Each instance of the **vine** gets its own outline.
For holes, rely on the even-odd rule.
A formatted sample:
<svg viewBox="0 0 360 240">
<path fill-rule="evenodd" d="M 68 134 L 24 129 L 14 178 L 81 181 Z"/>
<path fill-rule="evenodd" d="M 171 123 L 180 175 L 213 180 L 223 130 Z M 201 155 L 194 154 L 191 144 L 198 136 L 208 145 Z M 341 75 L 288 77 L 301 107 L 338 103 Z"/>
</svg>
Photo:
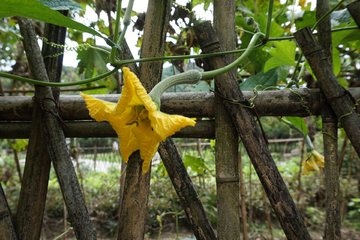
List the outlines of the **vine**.
<svg viewBox="0 0 360 240">
<path fill-rule="evenodd" d="M 79 44 L 79 46 L 73 47 L 71 47 L 67 45 L 58 44 L 53 42 L 49 42 L 47 38 L 43 37 L 38 37 L 38 39 L 43 40 L 45 44 L 47 44 L 54 48 L 61 49 L 63 49 L 67 51 L 80 51 L 87 50 L 90 48 L 96 48 L 90 45 L 91 44 L 85 43 Z M 56 54 L 46 56 L 43 58 L 53 57 L 57 57 L 65 53 L 64 51 Z M 97 49 L 99 49 L 98 47 Z"/>
<path fill-rule="evenodd" d="M 341 123 L 340 121 L 342 117 L 343 119 L 343 117 L 351 115 L 353 112 L 354 111 L 350 111 L 350 112 L 343 115 L 338 118 L 339 126 L 340 129 L 341 127 Z M 358 105 L 359 107 L 359 103 L 358 103 L 360 100 L 360 99 L 357 99 L 354 104 L 352 109 L 350 110 L 355 110 L 356 113 L 356 109 Z M 360 114 L 356 114 L 359 116 L 360 118 Z"/>
<path fill-rule="evenodd" d="M 304 104 L 304 100 L 302 96 L 297 92 L 296 92 L 291 89 L 289 89 L 292 93 L 296 94 L 300 99 L 300 103 L 302 107 L 303 106 L 309 115 L 309 116 L 313 116 L 313 115 L 310 110 L 309 107 Z"/>
</svg>

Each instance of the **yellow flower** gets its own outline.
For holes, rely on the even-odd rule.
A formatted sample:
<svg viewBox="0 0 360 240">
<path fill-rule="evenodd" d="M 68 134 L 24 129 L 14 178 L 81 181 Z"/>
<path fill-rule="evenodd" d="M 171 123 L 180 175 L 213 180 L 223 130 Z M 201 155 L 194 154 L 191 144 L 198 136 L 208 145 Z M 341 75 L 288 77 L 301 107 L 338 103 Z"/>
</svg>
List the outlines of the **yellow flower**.
<svg viewBox="0 0 360 240">
<path fill-rule="evenodd" d="M 150 163 L 158 148 L 160 141 L 165 141 L 167 137 L 172 135 L 184 127 L 189 125 L 194 126 L 196 122 L 189 118 L 177 115 L 169 115 L 161 112 L 146 91 L 135 74 L 125 67 L 123 69 L 125 81 L 122 94 L 117 104 L 103 101 L 82 93 L 79 94 L 84 98 L 91 117 L 98 121 L 108 120 L 117 134 L 120 140 L 120 151 L 125 162 L 127 162 L 129 157 L 134 151 L 139 150 L 142 159 L 144 160 L 142 170 L 144 175 L 148 170 Z"/>
<path fill-rule="evenodd" d="M 320 153 L 315 150 L 312 150 L 308 159 L 304 162 L 301 164 L 304 166 L 303 170 L 302 175 L 309 175 L 311 169 L 312 170 L 319 171 L 319 167 L 316 165 L 321 165 L 319 166 L 324 167 L 324 158 Z"/>
</svg>

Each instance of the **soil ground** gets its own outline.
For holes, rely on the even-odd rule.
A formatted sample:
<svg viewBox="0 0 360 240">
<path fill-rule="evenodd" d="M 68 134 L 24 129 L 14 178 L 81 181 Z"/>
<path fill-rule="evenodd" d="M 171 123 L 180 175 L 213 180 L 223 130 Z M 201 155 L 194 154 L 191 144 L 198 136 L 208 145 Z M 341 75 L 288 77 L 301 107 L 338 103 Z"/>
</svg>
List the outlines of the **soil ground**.
<svg viewBox="0 0 360 240">
<path fill-rule="evenodd" d="M 63 232 L 64 227 L 62 219 L 58 219 L 46 218 L 43 226 L 41 240 L 52 240 L 58 236 Z M 174 224 L 170 223 L 163 226 L 163 228 L 160 237 L 161 240 L 171 240 L 176 239 L 176 232 Z M 109 230 L 101 226 L 101 224 L 96 224 L 95 228 L 96 227 L 99 240 L 116 240 L 116 234 L 110 234 Z M 342 233 L 342 240 L 356 240 L 360 239 L 360 231 L 343 227 L 341 231 Z M 192 232 L 189 228 L 182 226 L 179 231 L 178 240 L 196 240 Z M 255 233 L 249 234 L 253 240 L 271 240 L 270 234 L 263 231 L 262 233 Z M 323 240 L 323 231 L 316 231 L 312 229 L 308 229 L 313 240 Z M 274 236 L 273 239 L 276 240 L 286 240 L 286 238 L 284 237 L 281 229 L 274 228 L 273 231 Z M 145 236 L 144 240 L 153 240 L 158 239 L 158 231 L 153 231 L 151 234 L 149 233 Z M 73 233 L 66 239 L 71 240 L 76 239 Z"/>
</svg>

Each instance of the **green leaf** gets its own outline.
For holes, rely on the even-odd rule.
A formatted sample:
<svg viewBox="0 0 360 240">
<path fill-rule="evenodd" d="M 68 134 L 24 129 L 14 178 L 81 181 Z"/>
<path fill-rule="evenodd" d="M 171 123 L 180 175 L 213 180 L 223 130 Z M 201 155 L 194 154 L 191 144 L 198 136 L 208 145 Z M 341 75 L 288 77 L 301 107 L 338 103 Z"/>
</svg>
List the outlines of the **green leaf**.
<svg viewBox="0 0 360 240">
<path fill-rule="evenodd" d="M 204 4 L 203 8 L 205 12 L 206 10 L 207 12 L 207 10 L 210 5 L 211 0 L 193 0 L 192 3 L 193 8 L 197 5 Z"/>
<path fill-rule="evenodd" d="M 257 74 L 256 75 L 249 78 L 245 81 L 240 84 L 240 87 L 242 91 L 252 91 L 256 86 L 260 85 L 264 88 L 275 86 L 280 82 L 286 79 L 290 69 L 290 66 L 284 65 L 271 69 L 265 73 L 262 71 Z"/>
<path fill-rule="evenodd" d="M 255 73 L 259 73 L 263 70 L 264 66 L 264 64 L 268 58 L 268 56 L 269 54 L 261 49 L 261 48 L 257 49 L 256 49 L 251 52 L 248 58 L 249 58 L 254 68 L 255 72 Z"/>
<path fill-rule="evenodd" d="M 78 51 L 78 55 L 77 57 L 80 61 L 78 65 L 79 69 L 79 74 L 81 74 L 85 72 L 85 78 L 90 78 L 94 76 L 96 70 L 99 74 L 104 73 L 108 71 L 106 65 L 109 61 L 109 55 L 105 52 L 92 48 L 90 48 L 85 51 Z M 103 48 L 106 50 L 110 50 L 106 47 L 102 46 L 96 46 L 99 48 Z"/>
<path fill-rule="evenodd" d="M 348 8 L 344 8 L 344 9 L 337 11 L 332 12 L 330 16 L 331 20 L 334 20 L 341 24 L 342 23 L 350 23 L 351 16 L 347 9 Z"/>
<path fill-rule="evenodd" d="M 246 7 L 247 6 L 241 5 L 237 8 L 244 13 L 252 15 L 253 15 L 255 14 Z"/>
<path fill-rule="evenodd" d="M 186 168 L 189 167 L 194 171 L 199 174 L 204 174 L 204 170 L 205 170 L 208 168 L 205 166 L 204 159 L 188 155 L 186 155 L 184 160 L 184 164 Z"/>
<path fill-rule="evenodd" d="M 28 145 L 28 140 L 24 139 L 16 139 L 15 141 L 11 140 L 8 140 L 8 143 L 10 146 L 11 147 L 18 152 L 20 152 L 24 150 L 25 150 Z"/>
<path fill-rule="evenodd" d="M 311 27 L 316 23 L 316 13 L 317 12 L 313 11 L 306 10 L 303 15 L 303 16 L 297 19 L 295 23 L 297 31 L 303 28 L 308 26 Z"/>
<path fill-rule="evenodd" d="M 282 27 L 274 21 L 271 22 L 270 37 L 278 37 L 282 36 L 283 32 L 284 32 Z M 267 16 L 264 14 L 260 14 L 259 16 L 255 18 L 260 27 L 261 32 L 265 33 L 266 29 L 267 21 Z"/>
<path fill-rule="evenodd" d="M 39 1 L 44 5 L 54 10 L 79 10 L 84 11 L 83 7 L 78 3 L 70 0 L 37 0 Z"/>
<path fill-rule="evenodd" d="M 356 41 L 360 39 L 360 31 L 357 29 L 353 29 L 355 30 L 350 30 L 334 32 L 332 35 L 332 43 L 334 47 L 336 47 L 340 44 L 345 44 L 352 41 Z M 348 25 L 344 23 L 337 26 L 336 28 L 339 28 L 349 26 L 356 26 L 356 23 Z"/>
<path fill-rule="evenodd" d="M 6 28 L 0 27 L 0 34 L 8 34 L 18 40 L 21 39 L 22 39 L 21 35 L 18 34 L 11 29 L 10 28 Z"/>
<path fill-rule="evenodd" d="M 91 78 L 109 71 L 106 65 L 109 63 L 109 54 L 98 49 L 90 48 L 85 51 L 78 51 L 77 59 L 81 59 L 78 65 L 79 69 L 79 74 L 84 73 L 84 78 Z M 113 76 L 108 76 L 107 78 L 97 81 L 94 83 L 86 85 L 88 87 L 97 86 L 101 86 L 106 85 L 107 89 L 102 89 L 89 90 L 88 94 L 95 94 L 106 93 L 106 90 L 111 90 L 115 88 L 115 80 Z M 110 49 L 106 46 L 96 46 L 97 48 L 101 48 L 109 51 Z"/>
<path fill-rule="evenodd" d="M 272 49 L 268 50 L 269 54 L 273 57 L 267 61 L 265 65 L 264 70 L 265 73 L 269 70 L 275 67 L 283 65 L 287 65 L 294 66 L 296 65 L 295 58 L 296 51 L 296 46 L 294 42 L 292 41 L 282 41 L 280 42 L 273 42 L 273 45 L 275 45 L 275 48 L 270 48 Z"/>
<path fill-rule="evenodd" d="M 267 60 L 269 53 L 265 52 L 260 48 L 254 50 L 250 53 L 249 58 L 252 64 L 255 71 L 251 73 L 258 73 L 264 68 L 264 64 Z M 270 36 L 273 37 L 278 37 L 282 35 L 283 34 L 283 30 L 281 26 L 279 25 L 274 21 L 273 20 L 271 27 Z M 259 24 L 259 27 L 262 32 L 265 32 L 266 26 L 267 18 L 264 14 L 260 14 L 259 16 L 254 17 L 255 21 Z M 254 27 L 252 26 L 247 25 L 245 19 L 242 17 L 236 17 L 236 25 L 245 29 L 246 30 L 254 32 Z M 248 45 L 253 35 L 248 33 L 244 33 L 241 38 L 241 48 L 246 48 Z"/>
<path fill-rule="evenodd" d="M 47 7 L 42 4 L 37 0 L 24 0 L 19 3 L 19 1 L 13 0 L 0 0 L 0 18 L 15 16 L 19 16 L 27 18 L 30 18 L 42 21 L 61 26 L 76 29 L 102 38 L 111 46 L 115 45 L 100 33 L 91 28 L 84 25 L 71 19 L 66 17 L 60 13 Z"/>
<path fill-rule="evenodd" d="M 339 54 L 340 56 L 340 54 L 339 50 L 335 47 L 333 46 L 332 50 L 333 66 L 333 71 L 335 76 L 336 76 L 340 73 L 341 67 L 341 60 Z"/>
<path fill-rule="evenodd" d="M 305 136 L 307 135 L 308 131 L 307 126 L 303 118 L 297 117 L 283 117 L 297 127 L 301 130 L 302 130 Z"/>
</svg>

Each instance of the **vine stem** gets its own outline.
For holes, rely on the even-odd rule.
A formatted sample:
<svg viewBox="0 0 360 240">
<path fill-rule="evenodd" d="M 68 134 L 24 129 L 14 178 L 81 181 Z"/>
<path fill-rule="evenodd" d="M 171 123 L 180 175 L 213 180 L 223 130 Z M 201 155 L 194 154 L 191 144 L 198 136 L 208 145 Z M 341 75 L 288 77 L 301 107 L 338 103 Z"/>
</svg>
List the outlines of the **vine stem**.
<svg viewBox="0 0 360 240">
<path fill-rule="evenodd" d="M 134 2 L 134 0 L 129 0 L 128 5 L 128 6 L 125 13 L 123 22 L 124 26 L 124 27 L 123 31 L 122 31 L 117 43 L 119 46 L 124 39 L 125 34 L 127 29 L 131 22 L 131 15 Z"/>
<path fill-rule="evenodd" d="M 115 31 L 114 38 L 114 43 L 115 41 L 117 45 L 120 45 L 124 39 L 125 34 L 127 29 L 130 24 L 131 20 L 131 16 L 134 0 L 129 0 L 127 8 L 125 13 L 123 22 L 124 26 L 124 29 L 123 29 L 119 38 L 118 37 L 120 25 L 121 5 L 121 0 L 118 0 L 118 5 L 117 10 Z M 117 50 L 116 47 L 112 47 L 112 49 L 110 55 L 110 63 L 112 64 L 118 62 L 120 61 L 116 60 L 116 54 Z"/>
<path fill-rule="evenodd" d="M 289 121 L 283 118 L 280 118 L 281 121 L 285 123 L 291 128 L 297 131 L 303 136 L 307 146 L 307 149 L 311 151 L 314 150 L 314 147 L 308 135 L 305 135 L 303 131 L 299 128 Z"/>
<path fill-rule="evenodd" d="M 268 14 L 266 28 L 265 35 L 265 39 L 269 39 L 270 35 L 271 28 L 271 24 L 273 11 L 274 0 L 269 0 Z"/>
<path fill-rule="evenodd" d="M 161 57 L 145 58 L 128 60 L 124 60 L 118 61 L 114 63 L 110 63 L 115 67 L 121 67 L 124 65 L 132 63 L 146 62 L 150 61 L 167 60 L 173 60 L 192 59 L 201 58 L 217 56 L 244 52 L 247 50 L 245 49 L 239 49 L 237 50 L 227 51 L 215 53 L 211 53 L 198 55 L 191 55 L 171 56 Z M 254 46 L 253 50 L 259 48 L 265 44 L 261 43 Z"/>
<path fill-rule="evenodd" d="M 327 17 L 341 5 L 345 0 L 342 0 L 337 4 L 329 11 L 320 18 L 315 24 L 312 28 L 311 30 L 313 31 L 317 28 L 318 24 L 322 21 Z"/>
<path fill-rule="evenodd" d="M 169 88 L 178 84 L 196 84 L 202 79 L 210 78 L 224 73 L 229 71 L 235 67 L 251 53 L 255 46 L 256 41 L 258 40 L 260 36 L 264 36 L 264 33 L 259 32 L 254 34 L 247 48 L 243 54 L 236 60 L 230 64 L 222 68 L 211 71 L 204 72 L 200 72 L 197 70 L 193 70 L 183 73 L 171 76 L 158 83 L 152 90 L 149 94 L 153 101 L 154 101 L 159 109 L 161 104 L 160 102 L 160 98 L 163 93 Z"/>
<path fill-rule="evenodd" d="M 286 88 L 291 88 L 291 86 L 295 83 L 296 85 L 298 81 L 295 81 L 296 73 L 298 68 L 300 64 L 300 62 L 303 56 L 303 52 L 301 52 L 299 56 L 298 60 L 294 69 L 294 71 L 292 75 L 291 80 L 287 86 Z M 304 63 L 302 67 L 305 67 L 305 63 Z"/>
<path fill-rule="evenodd" d="M 292 36 L 288 36 L 284 37 L 280 37 L 272 38 L 271 37 L 267 39 L 268 43 L 270 41 L 277 41 L 288 40 L 292 40 L 296 37 Z M 352 27 L 347 27 L 331 29 L 331 32 L 345 31 L 348 30 L 355 30 L 359 28 L 356 26 L 350 26 Z M 312 34 L 316 36 L 319 34 L 317 33 Z"/>
<path fill-rule="evenodd" d="M 47 86 L 54 87 L 59 87 L 72 86 L 84 84 L 99 80 L 108 76 L 118 71 L 118 68 L 115 68 L 115 69 L 100 75 L 94 78 L 88 79 L 72 82 L 65 83 L 45 82 L 35 80 L 22 77 L 10 74 L 0 72 L 0 76 L 12 79 L 37 85 Z"/>
<path fill-rule="evenodd" d="M 239 50 L 228 51 L 216 53 L 203 54 L 199 55 L 193 55 L 171 56 L 165 57 L 147 58 L 128 60 L 116 61 L 118 62 L 112 64 L 115 68 L 114 70 L 103 74 L 96 77 L 68 83 L 54 83 L 42 82 L 10 74 L 0 72 L 0 76 L 24 82 L 46 86 L 60 87 L 73 86 L 88 83 L 99 80 L 112 74 L 116 72 L 115 69 L 120 69 L 124 65 L 132 63 L 143 62 L 155 61 L 160 60 L 174 60 L 179 59 L 200 58 L 209 57 L 230 54 L 238 53 L 246 51 L 246 49 L 237 49 Z M 265 44 L 261 43 L 254 46 L 253 50 L 259 48 Z M 111 58 L 111 52 L 110 55 Z"/>
<path fill-rule="evenodd" d="M 159 58 L 152 58 L 133 60 L 127 60 L 119 62 L 113 70 L 93 78 L 67 83 L 56 83 L 44 82 L 26 78 L 21 77 L 10 74 L 0 72 L 0 76 L 17 80 L 30 83 L 44 86 L 59 87 L 71 86 L 84 84 L 99 80 L 108 76 L 114 73 L 122 66 L 129 63 L 136 62 L 140 62 L 160 60 L 164 59 L 166 57 L 161 57 Z M 265 34 L 259 32 L 254 34 L 248 46 L 244 51 L 244 52 L 237 60 L 230 64 L 225 67 L 215 70 L 211 71 L 203 72 L 201 74 L 202 79 L 213 77 L 221 74 L 227 72 L 235 67 L 251 53 L 251 51 L 258 47 L 262 46 L 263 44 L 255 45 L 256 41 Z M 225 53 L 216 54 L 205 54 L 193 56 L 194 57 L 201 57 L 201 58 L 210 56 L 221 55 Z M 187 56 L 179 56 L 181 57 L 190 58 Z M 233 53 L 236 51 L 228 51 L 229 52 Z M 112 54 L 114 49 L 113 47 L 111 54 Z M 179 84 L 178 82 L 174 85 Z M 170 85 L 173 86 L 174 84 Z"/>
<path fill-rule="evenodd" d="M 210 71 L 204 72 L 202 72 L 202 79 L 210 78 L 227 72 L 234 68 L 235 67 L 248 56 L 255 47 L 255 44 L 260 37 L 263 36 L 264 36 L 264 34 L 260 32 L 259 32 L 254 35 L 253 36 L 248 46 L 242 55 L 236 60 L 230 64 L 222 68 Z"/>
<path fill-rule="evenodd" d="M 162 94 L 168 89 L 173 86 L 180 84 L 196 84 L 201 80 L 202 76 L 202 74 L 197 70 L 192 70 L 179 74 L 174 75 L 167 78 L 156 84 L 149 94 L 149 95 L 152 99 L 156 105 L 159 110 L 161 105 L 160 99 Z"/>
<path fill-rule="evenodd" d="M 114 34 L 113 41 L 117 43 L 118 39 L 119 29 L 120 31 L 120 26 L 121 10 L 121 4 L 122 0 L 118 0 L 117 7 L 117 11 L 115 25 L 115 29 Z"/>
<path fill-rule="evenodd" d="M 68 233 L 73 230 L 73 227 L 71 227 L 67 229 L 68 230 L 64 232 L 60 235 L 55 238 L 54 239 L 54 240 L 58 240 L 62 237 L 66 235 Z"/>
</svg>

